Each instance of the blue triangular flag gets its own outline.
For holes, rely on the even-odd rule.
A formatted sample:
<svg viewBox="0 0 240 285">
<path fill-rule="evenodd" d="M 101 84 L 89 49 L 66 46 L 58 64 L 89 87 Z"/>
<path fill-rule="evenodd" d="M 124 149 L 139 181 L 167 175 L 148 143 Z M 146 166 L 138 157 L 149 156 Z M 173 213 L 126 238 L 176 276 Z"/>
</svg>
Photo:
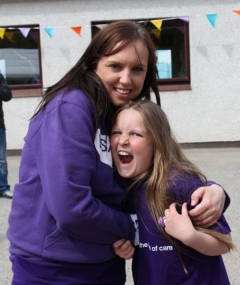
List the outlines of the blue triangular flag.
<svg viewBox="0 0 240 285">
<path fill-rule="evenodd" d="M 217 15 L 218 14 L 207 14 L 206 16 L 213 27 L 215 27 L 215 23 Z"/>
<path fill-rule="evenodd" d="M 46 28 L 48 27 L 44 28 L 44 29 L 49 36 L 52 37 L 55 30 L 55 28 Z"/>
</svg>

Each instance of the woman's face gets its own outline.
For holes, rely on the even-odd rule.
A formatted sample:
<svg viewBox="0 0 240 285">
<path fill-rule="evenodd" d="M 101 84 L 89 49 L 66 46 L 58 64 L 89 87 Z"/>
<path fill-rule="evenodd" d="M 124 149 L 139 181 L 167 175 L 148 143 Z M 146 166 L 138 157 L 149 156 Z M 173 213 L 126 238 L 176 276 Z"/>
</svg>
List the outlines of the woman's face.
<svg viewBox="0 0 240 285">
<path fill-rule="evenodd" d="M 135 46 L 130 44 L 117 53 L 110 56 L 102 57 L 99 61 L 97 65 L 96 72 L 101 79 L 108 93 L 110 100 L 112 104 L 118 107 L 122 106 L 126 104 L 131 100 L 135 99 L 140 93 L 143 87 L 144 81 L 147 73 L 149 52 L 145 44 L 141 40 L 135 41 Z"/>
<path fill-rule="evenodd" d="M 118 172 L 122 177 L 129 178 L 133 178 L 140 174 L 144 173 L 153 163 L 153 158 L 154 148 L 153 141 L 149 132 L 145 126 L 143 119 L 139 112 L 135 110 L 131 109 L 127 109 L 122 111 L 118 114 L 116 122 L 112 129 L 111 140 L 111 147 L 114 163 L 116 168 Z"/>
</svg>

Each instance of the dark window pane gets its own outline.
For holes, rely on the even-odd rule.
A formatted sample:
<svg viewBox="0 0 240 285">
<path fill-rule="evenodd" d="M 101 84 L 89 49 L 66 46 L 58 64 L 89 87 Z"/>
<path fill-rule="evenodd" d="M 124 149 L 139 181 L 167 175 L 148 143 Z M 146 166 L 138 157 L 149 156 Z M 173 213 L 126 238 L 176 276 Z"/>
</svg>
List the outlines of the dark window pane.
<svg viewBox="0 0 240 285">
<path fill-rule="evenodd" d="M 40 74 L 39 32 L 39 27 L 31 27 L 31 28 L 26 38 L 18 28 L 6 27 L 4 39 L 0 39 L 0 69 L 3 74 L 5 74 L 8 84 L 12 86 L 17 85 L 27 85 L 40 84 L 41 72 Z"/>
<path fill-rule="evenodd" d="M 189 59 L 189 47 L 188 22 L 183 20 L 174 18 L 174 19 L 169 18 L 169 19 L 162 19 L 161 29 L 159 31 L 151 21 L 148 21 L 146 26 L 153 41 L 157 49 L 156 54 L 158 59 L 156 64 L 157 76 L 160 82 L 168 82 L 172 84 L 175 82 L 179 84 L 181 81 L 190 82 Z"/>
</svg>

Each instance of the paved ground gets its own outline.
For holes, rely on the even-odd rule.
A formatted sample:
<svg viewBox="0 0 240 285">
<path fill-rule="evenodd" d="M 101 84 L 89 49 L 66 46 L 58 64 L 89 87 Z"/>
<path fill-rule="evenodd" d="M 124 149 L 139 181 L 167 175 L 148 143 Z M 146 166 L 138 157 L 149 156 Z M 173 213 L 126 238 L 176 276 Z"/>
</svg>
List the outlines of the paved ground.
<svg viewBox="0 0 240 285">
<path fill-rule="evenodd" d="M 232 229 L 232 237 L 239 249 L 239 251 L 224 255 L 224 259 L 230 279 L 231 285 L 240 285 L 240 147 L 230 147 L 228 148 L 191 148 L 185 150 L 186 155 L 199 166 L 209 179 L 217 181 L 225 187 L 231 197 L 232 202 L 225 215 Z M 7 220 L 11 205 L 11 200 L 0 198 L 0 273 L 0 285 L 11 285 L 11 265 L 8 259 L 8 241 L 5 236 L 7 225 Z M 18 156 L 8 156 L 9 174 L 9 182 L 12 186 L 18 181 L 18 172 L 20 157 Z M 130 263 L 128 261 L 127 266 L 128 279 L 126 285 L 131 285 L 133 284 L 131 276 Z"/>
</svg>

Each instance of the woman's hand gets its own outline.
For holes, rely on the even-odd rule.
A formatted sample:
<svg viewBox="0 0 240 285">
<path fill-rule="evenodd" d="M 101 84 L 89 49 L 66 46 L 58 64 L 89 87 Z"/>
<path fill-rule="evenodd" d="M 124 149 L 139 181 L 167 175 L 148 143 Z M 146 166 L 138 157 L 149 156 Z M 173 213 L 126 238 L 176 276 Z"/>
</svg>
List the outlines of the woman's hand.
<svg viewBox="0 0 240 285">
<path fill-rule="evenodd" d="M 128 239 L 127 241 L 124 239 L 120 239 L 113 244 L 113 248 L 115 252 L 115 254 L 122 258 L 127 260 L 132 258 L 135 250 L 132 244 Z"/>
<path fill-rule="evenodd" d="M 222 187 L 215 184 L 211 185 L 212 186 L 201 187 L 194 191 L 191 197 L 191 205 L 193 206 L 197 205 L 195 208 L 189 211 L 189 215 L 194 224 L 200 226 L 209 227 L 216 223 L 220 217 L 223 211 L 224 206 L 226 197 Z"/>
</svg>

